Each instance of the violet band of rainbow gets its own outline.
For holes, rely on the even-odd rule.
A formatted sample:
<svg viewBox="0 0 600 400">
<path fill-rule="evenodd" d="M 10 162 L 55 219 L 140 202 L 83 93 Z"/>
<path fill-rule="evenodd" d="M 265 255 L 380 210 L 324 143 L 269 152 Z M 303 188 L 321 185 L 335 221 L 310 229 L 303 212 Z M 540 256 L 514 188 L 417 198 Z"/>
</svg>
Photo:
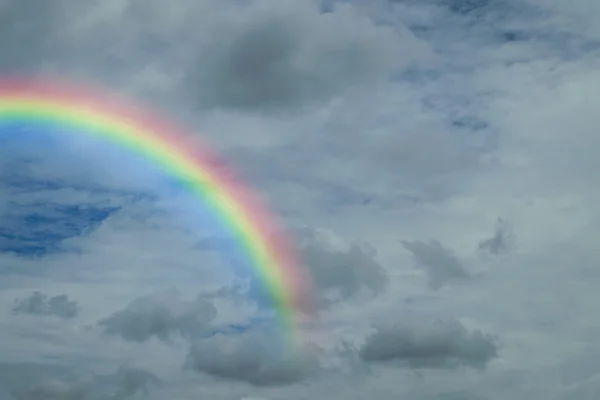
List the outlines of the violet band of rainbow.
<svg viewBox="0 0 600 400">
<path fill-rule="evenodd" d="M 313 315 L 314 310 L 311 279 L 273 213 L 269 213 L 257 197 L 216 155 L 200 144 L 197 138 L 154 112 L 87 85 L 78 85 L 52 79 L 28 78 L 0 78 L 0 122 L 32 122 L 66 127 L 71 132 L 104 140 L 143 156 L 149 161 L 159 166 L 168 175 L 184 185 L 191 194 L 200 198 L 216 213 L 218 218 L 247 256 L 264 290 L 272 300 L 285 339 L 293 349 L 298 344 L 299 336 L 298 324 L 303 314 Z"/>
</svg>

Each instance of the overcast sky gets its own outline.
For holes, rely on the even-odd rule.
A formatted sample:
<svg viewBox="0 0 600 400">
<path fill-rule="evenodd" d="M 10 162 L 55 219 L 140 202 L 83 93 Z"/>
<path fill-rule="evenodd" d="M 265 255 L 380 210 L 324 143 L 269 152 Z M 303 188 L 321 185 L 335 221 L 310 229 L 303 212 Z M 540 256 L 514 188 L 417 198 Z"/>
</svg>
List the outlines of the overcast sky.
<svg viewBox="0 0 600 400">
<path fill-rule="evenodd" d="M 0 400 L 251 399 L 416 400 L 597 399 L 600 392 L 600 271 L 598 267 L 600 147 L 600 2 L 591 0 L 140 0 L 0 0 L 0 73 L 49 73 L 94 82 L 147 103 L 190 128 L 240 172 L 282 218 L 315 281 L 320 324 L 305 327 L 303 354 L 283 355 L 273 343 L 273 326 L 265 319 L 266 305 L 247 293 L 248 278 L 234 249 L 195 200 L 175 190 L 155 169 L 111 146 L 62 139 L 33 132 L 0 132 Z"/>
</svg>

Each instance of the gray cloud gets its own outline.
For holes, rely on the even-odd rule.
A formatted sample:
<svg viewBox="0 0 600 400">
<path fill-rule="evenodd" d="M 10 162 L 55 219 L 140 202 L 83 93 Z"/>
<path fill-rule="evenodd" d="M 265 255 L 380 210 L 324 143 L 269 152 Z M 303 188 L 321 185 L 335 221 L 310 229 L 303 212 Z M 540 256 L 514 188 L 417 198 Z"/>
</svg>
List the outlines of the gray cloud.
<svg viewBox="0 0 600 400">
<path fill-rule="evenodd" d="M 52 364 L 21 362 L 6 362 L 0 364 L 0 399 L 5 400 L 11 399 L 20 400 L 37 400 L 41 399 L 56 400 L 79 400 L 87 398 L 87 389 L 85 384 L 78 376 L 82 369 L 76 370 L 56 363 Z M 4 394 L 10 397 L 3 397 Z"/>
<path fill-rule="evenodd" d="M 283 386 L 303 381 L 311 377 L 318 369 L 318 363 L 315 352 L 308 347 L 295 354 L 286 353 L 288 349 L 281 349 L 276 343 L 279 338 L 273 338 L 261 331 L 253 330 L 240 335 L 230 336 L 219 334 L 207 339 L 195 342 L 191 347 L 186 360 L 185 367 L 220 379 L 243 382 L 257 386 Z"/>
<path fill-rule="evenodd" d="M 155 386 L 161 383 L 159 379 L 153 374 L 142 369 L 127 367 L 120 367 L 116 374 L 119 381 L 118 387 L 111 399 L 114 400 L 124 400 L 134 396 L 139 393 L 141 393 L 147 396 L 149 393 L 148 386 L 153 385 Z"/>
<path fill-rule="evenodd" d="M 363 293 L 378 295 L 384 291 L 388 282 L 387 272 L 378 261 L 376 249 L 368 244 L 358 243 L 349 243 L 330 231 L 321 229 L 304 228 L 296 230 L 297 245 L 301 259 L 309 270 L 312 279 L 318 296 L 317 306 L 324 309 L 340 301 L 346 300 Z M 214 237 L 200 241 L 196 246 L 204 250 L 226 249 L 232 246 L 228 241 Z M 241 300 L 239 290 L 233 287 L 220 289 L 215 295 Z M 254 286 L 261 286 L 260 282 L 254 281 Z"/>
<path fill-rule="evenodd" d="M 299 242 L 302 258 L 311 272 L 315 284 L 320 293 L 319 306 L 326 308 L 338 301 L 350 298 L 365 290 L 374 294 L 379 294 L 384 290 L 387 284 L 387 275 L 385 269 L 378 263 L 376 250 L 371 246 L 354 243 L 347 244 L 330 231 L 304 229 L 299 232 Z"/>
<path fill-rule="evenodd" d="M 84 378 L 66 373 L 55 366 L 38 364 L 6 364 L 1 367 L 15 368 L 19 371 L 5 378 L 4 386 L 13 387 L 7 391 L 16 400 L 82 400 L 86 399 L 103 400 L 127 400 L 139 394 L 148 396 L 151 387 L 157 388 L 161 383 L 157 376 L 143 369 L 131 367 L 122 366 L 114 373 L 106 375 L 100 375 L 90 374 Z"/>
<path fill-rule="evenodd" d="M 413 254 L 414 259 L 417 265 L 424 270 L 427 275 L 430 287 L 437 290 L 449 282 L 464 280 L 469 278 L 469 274 L 465 269 L 459 259 L 451 250 L 446 248 L 438 240 L 432 240 L 428 243 L 417 241 L 401 241 L 404 247 Z"/>
<path fill-rule="evenodd" d="M 33 385 L 31 388 L 11 392 L 11 396 L 16 400 L 83 400 L 89 398 L 88 394 L 86 389 L 78 385 L 74 385 L 58 380 L 51 380 L 49 381 Z"/>
<path fill-rule="evenodd" d="M 99 321 L 98 325 L 106 334 L 117 335 L 128 341 L 144 342 L 154 337 L 162 341 L 170 341 L 175 335 L 179 335 L 190 338 L 203 333 L 211 321 L 215 318 L 217 311 L 214 305 L 205 299 L 200 297 L 193 301 L 186 301 L 181 298 L 181 294 L 174 289 L 149 295 L 135 300 L 122 310 L 115 313 L 110 316 Z"/>
<path fill-rule="evenodd" d="M 383 80 L 399 61 L 393 42 L 393 32 L 387 27 L 377 27 L 361 15 L 353 14 L 350 8 L 342 7 L 342 12 L 335 14 L 321 14 L 310 3 L 262 1 L 258 3 L 260 12 L 252 10 L 247 13 L 248 17 L 233 25 L 229 20 L 218 31 L 219 39 L 204 50 L 187 79 L 197 90 L 197 99 L 201 106 L 234 108 L 248 111 L 263 110 L 280 110 L 302 107 L 311 103 L 325 101 L 352 88 L 362 87 Z"/>
<path fill-rule="evenodd" d="M 512 249 L 515 244 L 515 236 L 508 222 L 502 218 L 498 218 L 495 229 L 495 234 L 490 238 L 479 243 L 478 248 L 479 250 L 488 252 L 494 255 L 502 254 Z"/>
<path fill-rule="evenodd" d="M 52 46 L 57 44 L 58 40 L 57 33 L 61 21 L 64 17 L 63 8 L 60 0 L 54 3 L 38 2 L 23 3 L 17 0 L 8 0 L 0 4 L 0 46 L 3 50 L 3 55 L 0 59 L 0 72 L 16 73 L 38 68 L 41 61 L 52 55 Z"/>
<path fill-rule="evenodd" d="M 49 295 L 36 291 L 29 297 L 21 299 L 15 299 L 12 309 L 13 314 L 26 314 L 44 316 L 55 316 L 66 319 L 70 319 L 76 317 L 79 311 L 79 308 L 76 301 L 69 300 L 68 295 L 58 295 L 50 297 Z"/>
<path fill-rule="evenodd" d="M 420 400 L 485 400 L 485 398 L 467 391 L 457 391 L 455 392 L 446 392 L 421 398 Z"/>
<path fill-rule="evenodd" d="M 403 319 L 403 322 L 392 322 L 373 326 L 376 331 L 369 336 L 364 344 L 360 349 L 360 357 L 367 362 L 397 362 L 413 368 L 454 368 L 462 366 L 483 369 L 493 359 L 497 357 L 497 344 L 492 336 L 484 334 L 478 330 L 470 333 L 457 321 L 450 320 L 429 322 L 413 321 Z"/>
<path fill-rule="evenodd" d="M 379 255 L 372 260 L 392 260 L 399 255 L 395 238 L 432 233 L 444 246 L 420 242 L 421 255 L 412 252 L 435 287 L 465 276 L 468 259 L 449 254 L 447 236 L 458 243 L 469 243 L 492 255 L 510 251 L 509 229 L 500 228 L 481 237 L 480 227 L 500 211 L 519 224 L 519 254 L 512 254 L 505 268 L 492 268 L 467 291 L 441 291 L 429 294 L 408 274 L 390 272 L 388 293 L 372 302 L 350 302 L 325 311 L 327 332 L 318 339 L 331 346 L 341 337 L 361 336 L 365 315 L 378 314 L 385 318 L 399 306 L 428 314 L 457 315 L 501 334 L 507 351 L 501 366 L 473 376 L 452 371 L 428 371 L 427 380 L 414 379 L 414 373 L 380 368 L 380 374 L 327 375 L 318 370 L 321 379 L 285 388 L 256 388 L 181 373 L 179 348 L 145 343 L 115 343 L 57 320 L 0 317 L 1 358 L 43 360 L 54 357 L 80 371 L 139 357 L 164 369 L 168 384 L 150 395 L 162 399 L 238 399 L 246 395 L 265 399 L 328 399 L 399 398 L 413 400 L 593 398 L 598 391 L 598 365 L 580 358 L 569 361 L 574 352 L 597 353 L 597 227 L 598 117 L 598 1 L 531 0 L 517 1 L 424 0 L 329 2 L 329 16 L 300 10 L 318 1 L 171 0 L 130 0 L 99 2 L 67 0 L 43 1 L 0 0 L 0 71 L 32 71 L 54 63 L 58 74 L 81 76 L 117 87 L 191 118 L 193 127 L 232 159 L 292 221 L 352 230 L 352 236 L 374 245 Z M 198 251 L 187 253 L 187 242 L 160 222 L 154 224 L 164 235 L 156 235 L 139 220 L 139 230 L 129 230 L 128 221 L 77 239 L 82 257 L 60 254 L 33 260 L 0 253 L 3 274 L 0 285 L 7 290 L 9 312 L 13 289 L 28 287 L 65 294 L 77 278 L 82 321 L 120 311 L 119 294 L 160 290 L 169 284 L 196 291 L 229 283 L 209 281 L 198 275 Z M 0 178 L 0 214 L 11 211 L 11 204 L 43 204 L 56 198 L 69 204 L 125 202 L 110 190 L 91 192 L 87 185 L 65 188 L 70 173 L 94 168 L 57 154 L 51 163 L 37 163 L 51 151 L 38 142 L 39 151 L 24 154 L 37 166 L 26 174 L 37 183 L 31 189 L 18 170 L 2 136 L 0 164 L 9 172 Z M 141 332 L 135 333 L 135 322 L 113 321 L 114 334 L 143 341 L 148 337 L 172 337 L 203 329 L 203 317 L 193 318 L 192 329 L 178 320 L 194 302 L 181 301 L 166 311 L 136 311 Z M 432 335 L 414 333 L 412 348 L 436 347 L 436 362 L 406 351 L 390 362 L 407 365 L 470 365 L 465 352 L 474 334 L 434 347 Z M 337 293 L 378 293 L 377 284 L 365 284 L 352 272 L 336 268 L 315 271 L 325 302 Z M 7 400 L 10 382 L 22 380 L 22 395 L 40 381 L 13 365 L 0 371 L 0 399 Z M 393 66 L 419 60 L 419 48 L 407 26 L 435 53 L 435 60 L 396 72 Z M 40 383 L 38 397 L 69 395 L 68 379 L 58 376 L 59 383 Z M 243 382 L 228 363 L 223 359 L 211 375 Z M 100 381 L 106 392 L 91 391 L 98 400 L 118 394 L 117 384 Z M 256 111 L 299 111 L 308 112 L 268 119 Z M 314 243 L 308 253 L 350 252 Z M 369 259 L 370 250 L 356 245 L 355 257 Z M 107 180 L 76 178 L 99 188 Z M 406 331 L 430 332 L 405 321 Z M 139 249 L 152 249 L 157 256 L 144 258 Z M 347 9 L 360 10 L 363 25 Z M 223 307 L 224 320 L 237 311 Z M 396 34 L 389 38 L 384 24 L 392 26 Z M 200 224 L 184 215 L 194 231 Z M 360 361 L 367 371 L 374 364 Z M 414 300 L 404 307 L 402 297 Z"/>
</svg>

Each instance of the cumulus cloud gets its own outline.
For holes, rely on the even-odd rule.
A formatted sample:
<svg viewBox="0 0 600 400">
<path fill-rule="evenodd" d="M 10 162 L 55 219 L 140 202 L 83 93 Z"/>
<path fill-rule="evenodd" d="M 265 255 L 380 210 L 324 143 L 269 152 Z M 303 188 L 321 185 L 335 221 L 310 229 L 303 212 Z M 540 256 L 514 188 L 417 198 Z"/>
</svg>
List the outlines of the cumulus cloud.
<svg viewBox="0 0 600 400">
<path fill-rule="evenodd" d="M 79 308 L 76 301 L 70 300 L 68 296 L 64 294 L 60 295 L 52 296 L 36 291 L 28 297 L 20 299 L 19 298 L 15 299 L 12 309 L 13 314 L 26 314 L 42 316 L 54 316 L 66 319 L 70 319 L 76 317 L 79 311 Z"/>
<path fill-rule="evenodd" d="M 430 287 L 437 290 L 449 282 L 465 280 L 469 278 L 469 274 L 458 257 L 454 253 L 453 251 L 445 247 L 438 240 L 432 240 L 428 243 L 420 241 L 403 241 L 401 242 L 406 249 L 411 252 L 418 267 L 422 268 L 427 275 Z"/>
<path fill-rule="evenodd" d="M 240 335 L 226 335 L 218 334 L 208 339 L 198 341 L 192 345 L 188 354 L 185 367 L 220 379 L 243 382 L 260 387 L 271 386 L 284 386 L 303 381 L 311 377 L 319 368 L 318 360 L 314 349 L 307 347 L 296 352 L 289 352 L 289 349 L 278 345 L 279 338 L 274 338 L 260 330 L 252 330 Z"/>
<path fill-rule="evenodd" d="M 126 340 L 138 342 L 144 342 L 154 337 L 161 341 L 170 341 L 177 335 L 189 338 L 204 333 L 217 313 L 215 306 L 205 299 L 200 297 L 193 301 L 186 301 L 182 299 L 181 293 L 173 289 L 156 293 L 139 298 L 133 301 L 123 309 L 99 321 L 98 325 L 105 334 L 117 335 Z"/>
<path fill-rule="evenodd" d="M 379 294 L 385 289 L 387 282 L 387 273 L 377 259 L 376 249 L 366 244 L 348 243 L 331 231 L 315 229 L 304 229 L 299 232 L 299 245 L 303 261 L 309 269 L 319 292 L 320 299 L 318 305 L 325 308 L 339 301 L 351 298 L 365 291 L 375 295 Z"/>
<path fill-rule="evenodd" d="M 397 362 L 412 368 L 454 368 L 463 366 L 483 369 L 492 360 L 498 356 L 498 348 L 494 338 L 477 330 L 470 332 L 456 320 L 418 321 L 408 319 L 397 322 L 391 322 L 375 325 L 375 332 L 370 335 L 360 350 L 360 357 L 367 362 Z"/>
</svg>

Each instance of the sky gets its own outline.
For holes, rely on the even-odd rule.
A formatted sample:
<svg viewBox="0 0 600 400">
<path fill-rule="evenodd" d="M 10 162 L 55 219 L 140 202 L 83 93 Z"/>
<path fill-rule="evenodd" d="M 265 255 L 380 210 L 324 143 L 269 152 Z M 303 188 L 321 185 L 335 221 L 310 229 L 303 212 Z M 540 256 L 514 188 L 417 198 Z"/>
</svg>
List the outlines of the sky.
<svg viewBox="0 0 600 400">
<path fill-rule="evenodd" d="M 277 327 L 264 318 L 270 307 L 247 290 L 253 281 L 232 243 L 224 239 L 206 207 L 169 184 L 159 170 L 114 146 L 31 132 L 0 132 L 0 400 L 250 399 L 273 400 L 336 399 L 477 400 L 524 399 L 534 400 L 597 399 L 600 392 L 600 319 L 597 315 L 600 256 L 595 245 L 600 232 L 597 147 L 600 118 L 600 2 L 589 0 L 169 0 L 67 0 L 39 1 L 1 0 L 0 5 L 0 74 L 48 74 L 94 83 L 151 106 L 185 126 L 243 176 L 281 219 L 315 284 L 318 321 L 302 327 L 302 351 L 291 355 L 276 346 Z"/>
</svg>

